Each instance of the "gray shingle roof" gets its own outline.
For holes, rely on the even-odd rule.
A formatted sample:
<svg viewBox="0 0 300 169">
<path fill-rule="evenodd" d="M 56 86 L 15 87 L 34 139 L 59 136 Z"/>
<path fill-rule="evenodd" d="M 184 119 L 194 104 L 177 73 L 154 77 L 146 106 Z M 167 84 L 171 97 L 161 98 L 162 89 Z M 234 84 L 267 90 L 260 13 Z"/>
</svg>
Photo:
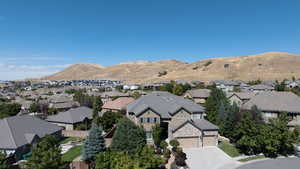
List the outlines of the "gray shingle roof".
<svg viewBox="0 0 300 169">
<path fill-rule="evenodd" d="M 266 85 L 260 84 L 256 85 L 254 85 L 249 87 L 249 89 L 256 90 L 274 90 L 274 87 Z"/>
<path fill-rule="evenodd" d="M 62 128 L 56 125 L 50 123 L 46 121 L 39 119 L 39 118 L 27 115 L 23 115 L 25 116 L 16 116 L 5 118 L 1 120 L 0 121 L 0 149 L 17 149 L 17 148 L 27 144 L 30 144 L 37 135 L 40 139 L 41 138 L 47 135 L 52 134 L 58 131 L 62 130 Z"/>
<path fill-rule="evenodd" d="M 184 99 L 183 97 L 176 96 L 167 92 L 153 92 L 153 93 L 143 96 L 127 105 L 127 112 L 131 112 L 138 116 L 139 115 L 149 108 L 160 114 L 162 118 L 168 118 L 172 117 L 170 115 L 175 113 L 181 109 L 182 108 L 192 113 L 197 112 L 203 112 L 205 111 L 204 107 L 201 106 L 188 99 Z"/>
<path fill-rule="evenodd" d="M 207 89 L 195 89 L 193 90 L 188 90 L 186 93 L 190 94 L 193 98 L 208 98 L 210 95 L 211 90 Z"/>
<path fill-rule="evenodd" d="M 250 99 L 256 95 L 258 94 L 254 92 L 230 92 L 226 94 L 228 98 L 232 97 L 234 95 L 238 96 L 239 98 L 243 100 L 247 100 Z"/>
<path fill-rule="evenodd" d="M 52 122 L 58 122 L 63 123 L 74 124 L 79 122 L 83 122 L 85 118 L 92 119 L 93 110 L 87 107 L 79 107 L 77 108 L 73 108 L 67 111 L 58 113 L 57 115 L 49 116 L 48 115 L 47 121 Z"/>
<path fill-rule="evenodd" d="M 219 127 L 215 125 L 204 119 L 196 119 L 192 120 L 188 120 L 174 129 L 172 132 L 174 132 L 181 128 L 182 127 L 187 123 L 189 123 L 196 127 L 197 128 L 202 131 L 214 130 L 218 130 L 219 128 Z"/>
<path fill-rule="evenodd" d="M 298 113 L 300 113 L 300 97 L 291 92 L 263 92 L 253 97 L 247 102 L 243 105 L 243 109 L 247 109 L 250 110 L 253 105 L 256 105 L 260 110 L 265 111 L 285 112 Z"/>
</svg>

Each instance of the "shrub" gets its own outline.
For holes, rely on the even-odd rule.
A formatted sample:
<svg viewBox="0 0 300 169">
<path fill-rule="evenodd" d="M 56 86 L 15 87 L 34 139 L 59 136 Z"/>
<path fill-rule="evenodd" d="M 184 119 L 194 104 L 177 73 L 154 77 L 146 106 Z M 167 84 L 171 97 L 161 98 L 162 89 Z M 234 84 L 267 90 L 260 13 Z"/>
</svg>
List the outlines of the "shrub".
<svg viewBox="0 0 300 169">
<path fill-rule="evenodd" d="M 164 158 L 169 159 L 171 154 L 171 151 L 168 149 L 164 149 L 164 150 L 163 154 Z"/>
<path fill-rule="evenodd" d="M 164 150 L 168 147 L 168 143 L 166 141 L 162 141 L 160 144 L 160 147 Z"/>
<path fill-rule="evenodd" d="M 210 65 L 211 63 L 212 65 L 212 61 L 210 60 L 208 61 L 203 65 L 206 67 Z"/>
<path fill-rule="evenodd" d="M 175 139 L 173 140 L 171 140 L 170 143 L 171 146 L 176 148 L 177 147 L 180 145 L 178 141 Z"/>
</svg>

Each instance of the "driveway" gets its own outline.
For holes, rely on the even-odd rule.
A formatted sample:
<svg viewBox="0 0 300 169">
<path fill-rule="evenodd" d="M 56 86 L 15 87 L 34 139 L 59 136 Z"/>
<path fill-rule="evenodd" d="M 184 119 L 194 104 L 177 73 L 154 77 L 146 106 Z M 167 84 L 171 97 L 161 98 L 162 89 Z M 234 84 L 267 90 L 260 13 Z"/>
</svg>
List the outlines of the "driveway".
<svg viewBox="0 0 300 169">
<path fill-rule="evenodd" d="M 184 149 L 184 151 L 187 155 L 187 163 L 190 168 L 191 169 L 232 169 L 237 167 L 241 164 L 240 163 L 234 160 L 229 156 L 217 147 L 213 146 L 212 147 L 196 148 L 190 148 Z"/>
<path fill-rule="evenodd" d="M 300 158 L 280 158 L 276 159 L 271 159 L 255 162 L 247 164 L 244 165 L 237 168 L 238 169 L 299 169 L 300 167 Z"/>
</svg>

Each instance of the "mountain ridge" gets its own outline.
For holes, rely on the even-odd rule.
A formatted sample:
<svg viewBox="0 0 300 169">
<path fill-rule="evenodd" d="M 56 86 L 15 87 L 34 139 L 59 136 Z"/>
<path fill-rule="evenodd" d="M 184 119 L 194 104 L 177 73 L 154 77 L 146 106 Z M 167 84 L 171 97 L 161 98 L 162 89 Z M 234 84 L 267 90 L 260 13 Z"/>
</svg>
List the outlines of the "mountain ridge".
<svg viewBox="0 0 300 169">
<path fill-rule="evenodd" d="M 259 54 L 246 56 L 218 57 L 210 58 L 190 63 L 186 63 L 175 59 L 156 61 L 153 62 L 149 61 L 142 61 L 128 62 L 105 67 L 91 63 L 76 63 L 57 73 L 41 78 L 41 80 L 75 80 L 90 79 L 94 80 L 99 79 L 123 80 L 127 82 L 136 83 L 154 82 L 168 80 L 200 80 L 204 81 L 219 80 L 280 80 L 293 77 L 300 77 L 300 55 L 281 52 L 267 52 Z"/>
</svg>

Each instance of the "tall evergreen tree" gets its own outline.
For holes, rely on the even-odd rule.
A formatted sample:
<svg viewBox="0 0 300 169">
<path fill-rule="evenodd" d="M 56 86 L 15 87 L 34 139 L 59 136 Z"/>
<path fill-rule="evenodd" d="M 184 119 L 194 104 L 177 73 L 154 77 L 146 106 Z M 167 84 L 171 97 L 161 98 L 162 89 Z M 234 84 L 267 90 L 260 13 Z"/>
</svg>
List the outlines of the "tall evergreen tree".
<svg viewBox="0 0 300 169">
<path fill-rule="evenodd" d="M 32 155 L 29 159 L 27 163 L 28 167 L 32 169 L 61 169 L 63 164 L 61 159 L 62 155 L 61 154 L 61 150 L 58 143 L 57 139 L 53 136 L 46 136 L 38 143 L 37 147 L 32 150 Z"/>
<path fill-rule="evenodd" d="M 117 125 L 117 128 L 113 137 L 112 143 L 111 146 L 111 150 L 117 152 L 127 152 L 132 154 L 133 153 L 137 150 L 137 148 L 144 146 L 146 144 L 145 137 L 145 133 L 143 129 L 135 125 L 133 122 L 126 118 L 124 118 L 119 121 Z"/>
<path fill-rule="evenodd" d="M 206 109 L 207 114 L 206 119 L 211 122 L 215 124 L 218 124 L 219 119 L 218 110 L 221 103 L 224 104 L 225 109 L 229 104 L 229 102 L 225 94 L 222 90 L 219 89 L 214 86 L 212 86 L 210 95 L 204 105 Z"/>
<path fill-rule="evenodd" d="M 94 160 L 97 154 L 101 153 L 99 152 L 104 152 L 106 148 L 105 143 L 105 141 L 102 135 L 102 128 L 97 126 L 95 123 L 93 123 L 88 135 L 84 143 L 82 155 L 83 160 L 90 161 Z"/>
<path fill-rule="evenodd" d="M 101 99 L 101 97 L 94 97 L 93 106 L 93 119 L 96 119 L 98 116 L 98 111 L 99 113 L 102 109 L 103 103 Z"/>
</svg>

